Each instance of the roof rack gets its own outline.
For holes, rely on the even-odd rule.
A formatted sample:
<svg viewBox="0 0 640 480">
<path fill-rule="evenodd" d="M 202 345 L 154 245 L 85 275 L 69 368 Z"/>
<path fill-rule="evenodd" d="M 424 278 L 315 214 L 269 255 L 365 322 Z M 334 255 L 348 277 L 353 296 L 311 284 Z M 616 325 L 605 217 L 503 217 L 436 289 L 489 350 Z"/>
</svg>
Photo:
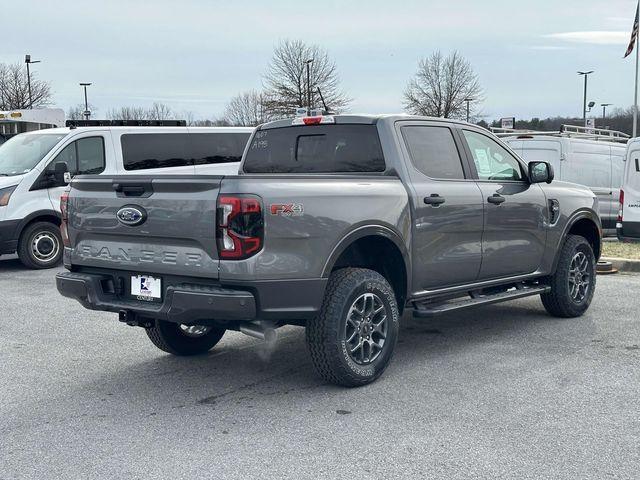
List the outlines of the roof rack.
<svg viewBox="0 0 640 480">
<path fill-rule="evenodd" d="M 82 127 L 105 126 L 109 126 L 113 127 L 118 126 L 125 126 L 130 127 L 134 126 L 149 127 L 153 126 L 158 127 L 164 126 L 169 127 L 181 127 L 186 126 L 186 120 L 97 120 L 66 120 L 66 127 Z"/>
<path fill-rule="evenodd" d="M 522 129 L 508 129 L 496 127 L 491 127 L 491 131 L 498 137 L 514 137 L 523 138 L 537 136 L 551 136 L 586 139 L 602 141 L 617 142 L 626 143 L 631 137 L 624 133 L 619 131 L 563 124 L 559 131 L 538 131 Z"/>
</svg>

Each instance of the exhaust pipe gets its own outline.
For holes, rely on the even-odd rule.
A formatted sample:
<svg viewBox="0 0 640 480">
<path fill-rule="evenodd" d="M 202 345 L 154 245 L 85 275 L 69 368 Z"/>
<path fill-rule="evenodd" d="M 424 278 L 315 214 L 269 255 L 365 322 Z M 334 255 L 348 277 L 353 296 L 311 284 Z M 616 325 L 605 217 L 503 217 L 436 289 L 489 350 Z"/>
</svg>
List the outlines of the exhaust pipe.
<svg viewBox="0 0 640 480">
<path fill-rule="evenodd" d="M 239 328 L 239 331 L 244 334 L 264 341 L 267 343 L 272 344 L 277 341 L 277 333 L 275 329 L 271 327 L 266 327 L 261 324 L 251 323 L 242 324 Z"/>
</svg>

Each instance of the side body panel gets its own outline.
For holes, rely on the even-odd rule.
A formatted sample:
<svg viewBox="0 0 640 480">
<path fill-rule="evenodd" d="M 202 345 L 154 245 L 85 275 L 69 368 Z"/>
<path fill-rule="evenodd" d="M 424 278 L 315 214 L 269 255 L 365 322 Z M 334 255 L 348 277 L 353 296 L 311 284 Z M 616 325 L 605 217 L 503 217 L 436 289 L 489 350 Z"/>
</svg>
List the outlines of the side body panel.
<svg viewBox="0 0 640 480">
<path fill-rule="evenodd" d="M 317 279 L 326 274 L 325 266 L 332 253 L 345 237 L 360 228 L 378 226 L 387 229 L 404 241 L 405 250 L 409 251 L 410 227 L 410 213 L 405 188 L 397 177 L 340 175 L 276 175 L 267 174 L 226 177 L 223 181 L 220 194 L 250 193 L 260 196 L 263 201 L 265 238 L 262 251 L 247 260 L 220 260 L 220 281 L 308 279 Z M 296 205 L 295 213 L 288 215 L 282 205 Z"/>
</svg>

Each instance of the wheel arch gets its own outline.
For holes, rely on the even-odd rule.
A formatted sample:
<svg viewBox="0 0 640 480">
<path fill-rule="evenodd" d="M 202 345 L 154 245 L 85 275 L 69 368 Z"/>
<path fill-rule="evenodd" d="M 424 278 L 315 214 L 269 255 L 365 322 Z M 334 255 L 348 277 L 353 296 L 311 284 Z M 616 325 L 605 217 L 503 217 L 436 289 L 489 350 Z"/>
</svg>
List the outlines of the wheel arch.
<svg viewBox="0 0 640 480">
<path fill-rule="evenodd" d="M 365 225 L 354 229 L 342 238 L 333 249 L 323 268 L 322 277 L 327 278 L 335 269 L 347 266 L 369 268 L 381 274 L 388 280 L 395 292 L 401 312 L 411 287 L 411 269 L 410 256 L 401 236 L 396 230 L 384 225 Z"/>
<path fill-rule="evenodd" d="M 564 230 L 554 258 L 553 271 L 555 272 L 559 261 L 561 248 L 569 235 L 578 235 L 584 237 L 591 245 L 597 261 L 600 258 L 602 250 L 602 228 L 599 216 L 594 212 L 590 210 L 583 210 L 575 213 L 569 220 Z"/>
<path fill-rule="evenodd" d="M 21 237 L 24 230 L 30 225 L 36 222 L 43 221 L 51 223 L 59 227 L 61 224 L 61 214 L 54 210 L 39 210 L 32 213 L 28 215 L 22 220 L 18 226 L 16 233 L 16 238 L 19 240 Z"/>
</svg>

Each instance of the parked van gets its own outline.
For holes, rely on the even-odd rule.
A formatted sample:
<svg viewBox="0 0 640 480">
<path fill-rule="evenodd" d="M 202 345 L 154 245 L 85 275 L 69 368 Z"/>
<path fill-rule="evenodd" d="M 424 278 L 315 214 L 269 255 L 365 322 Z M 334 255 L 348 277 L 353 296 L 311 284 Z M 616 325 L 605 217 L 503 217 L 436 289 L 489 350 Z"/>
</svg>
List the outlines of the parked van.
<svg viewBox="0 0 640 480">
<path fill-rule="evenodd" d="M 60 262 L 63 249 L 59 228 L 60 220 L 59 200 L 70 176 L 85 174 L 102 174 L 106 175 L 129 174 L 159 175 L 166 174 L 200 174 L 221 175 L 236 174 L 245 146 L 253 129 L 242 127 L 175 127 L 171 126 L 149 127 L 114 127 L 110 126 L 84 127 L 71 126 L 24 133 L 14 136 L 0 146 L 0 254 L 11 254 L 17 252 L 23 264 L 31 268 L 51 268 Z"/>
<path fill-rule="evenodd" d="M 563 125 L 561 132 L 509 131 L 493 129 L 517 154 L 526 161 L 540 160 L 551 163 L 555 171 L 555 179 L 588 186 L 597 196 L 599 201 L 599 213 L 605 234 L 612 236 L 616 234 L 616 223 L 619 201 L 619 193 L 624 171 L 626 146 L 629 136 L 621 132 Z"/>
<path fill-rule="evenodd" d="M 625 167 L 620 197 L 618 216 L 616 225 L 618 238 L 622 241 L 629 241 L 640 242 L 640 138 L 634 138 L 629 143 L 627 149 Z"/>
</svg>

